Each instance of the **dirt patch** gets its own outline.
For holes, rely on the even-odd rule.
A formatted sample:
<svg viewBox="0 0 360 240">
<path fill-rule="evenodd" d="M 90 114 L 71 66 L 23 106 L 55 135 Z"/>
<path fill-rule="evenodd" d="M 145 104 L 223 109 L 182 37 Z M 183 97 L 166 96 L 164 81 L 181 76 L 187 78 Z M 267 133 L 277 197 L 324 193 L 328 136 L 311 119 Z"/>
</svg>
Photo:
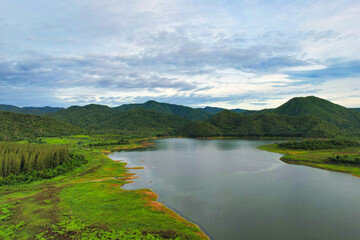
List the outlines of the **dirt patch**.
<svg viewBox="0 0 360 240">
<path fill-rule="evenodd" d="M 79 176 L 83 176 L 87 174 L 96 172 L 97 170 L 101 168 L 102 164 L 98 164 L 100 165 L 97 165 L 91 168 L 86 170 L 83 172 L 77 175 Z"/>
<path fill-rule="evenodd" d="M 126 173 L 121 177 L 119 177 L 119 180 L 130 180 L 138 178 L 138 176 L 134 176 L 137 174 L 133 173 Z"/>
<path fill-rule="evenodd" d="M 108 178 L 104 179 L 97 179 L 93 180 L 85 181 L 82 183 L 95 182 L 100 182 L 110 180 L 117 180 L 114 178 Z"/>
<path fill-rule="evenodd" d="M 149 198 L 153 200 L 157 200 L 158 198 L 158 194 L 154 193 L 156 192 L 148 191 L 140 191 L 140 193 L 144 194 L 149 197 Z"/>
<path fill-rule="evenodd" d="M 144 169 L 144 167 L 132 167 L 130 168 L 126 168 L 129 169 Z"/>
<path fill-rule="evenodd" d="M 164 209 L 164 205 L 162 203 L 155 201 L 151 201 L 147 204 L 145 205 L 150 206 L 157 210 L 162 211 Z"/>
<path fill-rule="evenodd" d="M 145 141 L 144 141 L 140 144 L 143 146 L 147 146 L 154 145 L 154 143 L 153 142 Z"/>
<path fill-rule="evenodd" d="M 42 208 L 34 209 L 32 212 L 33 215 L 40 215 L 38 216 L 45 219 L 49 219 L 51 223 L 56 223 L 58 220 L 58 210 L 59 212 L 58 204 L 60 201 L 58 194 L 64 186 L 59 187 L 51 185 L 46 185 L 48 186 L 43 186 L 43 191 L 40 192 L 34 195 L 19 199 L 18 198 L 20 205 L 18 211 L 14 214 L 14 218 L 25 221 L 25 225 L 28 220 L 22 213 L 23 206 L 30 202 L 36 202 L 41 205 L 47 205 L 47 204 L 51 205 L 51 208 Z"/>
<path fill-rule="evenodd" d="M 138 178 L 138 176 L 130 176 L 128 177 L 127 177 L 123 180 L 129 180 Z"/>
<path fill-rule="evenodd" d="M 115 184 L 111 185 L 111 187 L 119 187 L 123 185 L 121 184 Z"/>
</svg>

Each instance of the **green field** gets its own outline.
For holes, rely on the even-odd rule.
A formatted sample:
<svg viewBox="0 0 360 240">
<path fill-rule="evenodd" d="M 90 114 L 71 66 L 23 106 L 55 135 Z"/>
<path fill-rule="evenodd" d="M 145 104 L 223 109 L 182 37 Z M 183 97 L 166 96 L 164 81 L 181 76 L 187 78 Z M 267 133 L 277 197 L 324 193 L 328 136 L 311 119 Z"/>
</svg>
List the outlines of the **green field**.
<svg viewBox="0 0 360 240">
<path fill-rule="evenodd" d="M 360 177 L 360 166 L 352 164 L 342 164 L 330 162 L 328 159 L 331 157 L 341 156 L 358 157 L 360 154 L 360 148 L 357 147 L 340 149 L 314 150 L 307 150 L 287 149 L 281 148 L 276 144 L 260 146 L 259 149 L 284 154 L 281 160 L 287 163 L 293 164 L 304 165 L 323 169 L 351 174 L 355 176 Z"/>
<path fill-rule="evenodd" d="M 70 172 L 52 179 L 0 187 L 0 239 L 101 239 L 125 239 L 208 239 L 197 226 L 185 220 L 157 201 L 157 195 L 149 189 L 135 190 L 122 190 L 121 186 L 133 178 L 133 174 L 129 173 L 125 163 L 111 160 L 105 155 L 111 151 L 117 150 L 150 147 L 149 139 L 134 139 L 123 145 L 109 145 L 89 148 L 88 144 L 115 139 L 119 136 L 104 135 L 94 136 L 80 135 L 71 137 L 55 138 L 39 138 L 35 140 L 42 143 L 67 145 L 74 153 L 84 155 L 88 163 L 77 168 Z"/>
</svg>

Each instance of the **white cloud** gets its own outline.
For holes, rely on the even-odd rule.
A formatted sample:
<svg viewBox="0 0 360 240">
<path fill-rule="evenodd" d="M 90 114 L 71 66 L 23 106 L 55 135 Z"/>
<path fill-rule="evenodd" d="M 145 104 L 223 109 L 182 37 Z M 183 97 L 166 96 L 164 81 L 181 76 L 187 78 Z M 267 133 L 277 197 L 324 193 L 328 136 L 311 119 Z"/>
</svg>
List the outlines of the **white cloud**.
<svg viewBox="0 0 360 240">
<path fill-rule="evenodd" d="M 307 71 L 325 70 L 335 61 L 342 62 L 359 60 L 360 51 L 360 16 L 360 4 L 355 0 L 331 1 L 320 0 L 316 1 L 222 1 L 154 0 L 114 1 L 81 0 L 53 2 L 42 0 L 32 2 L 0 0 L 0 5 L 7 9 L 0 20 L 0 50 L 2 57 L 0 64 L 0 85 L 15 89 L 3 95 L 2 100 L 15 101 L 14 95 L 20 91 L 16 88 L 22 87 L 28 100 L 36 102 L 40 94 L 31 95 L 29 88 L 42 90 L 41 98 L 50 102 L 87 103 L 92 101 L 113 104 L 121 102 L 147 100 L 153 98 L 198 106 L 203 104 L 255 109 L 272 107 L 294 96 L 316 94 L 335 99 L 349 105 L 360 105 L 359 98 L 349 96 L 359 94 L 353 87 L 359 81 L 355 76 L 340 77 L 336 80 L 322 79 L 305 79 L 290 73 Z M 336 93 L 336 88 L 342 89 L 342 93 Z"/>
</svg>

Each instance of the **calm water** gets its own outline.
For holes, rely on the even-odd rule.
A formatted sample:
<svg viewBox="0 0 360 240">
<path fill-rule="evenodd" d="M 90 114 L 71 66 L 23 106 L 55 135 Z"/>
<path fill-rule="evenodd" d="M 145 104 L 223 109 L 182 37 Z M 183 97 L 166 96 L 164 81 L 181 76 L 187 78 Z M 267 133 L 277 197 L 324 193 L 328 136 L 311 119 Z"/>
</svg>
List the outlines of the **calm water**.
<svg viewBox="0 0 360 240">
<path fill-rule="evenodd" d="M 274 141 L 252 140 L 206 140 L 184 139 L 167 139 L 155 141 L 158 148 L 154 150 L 123 152 L 114 153 L 111 158 L 115 160 L 123 160 L 127 162 L 129 167 L 144 167 L 144 170 L 130 170 L 140 177 L 133 183 L 125 185 L 125 189 L 151 188 L 161 196 L 159 200 L 188 219 L 196 223 L 213 239 L 219 240 L 254 239 L 284 239 L 289 240 L 302 239 L 324 239 L 329 240 L 350 239 L 355 240 L 360 239 L 360 179 L 349 175 L 302 166 L 291 165 L 281 162 L 279 154 L 258 150 L 257 146 L 271 143 Z"/>
</svg>

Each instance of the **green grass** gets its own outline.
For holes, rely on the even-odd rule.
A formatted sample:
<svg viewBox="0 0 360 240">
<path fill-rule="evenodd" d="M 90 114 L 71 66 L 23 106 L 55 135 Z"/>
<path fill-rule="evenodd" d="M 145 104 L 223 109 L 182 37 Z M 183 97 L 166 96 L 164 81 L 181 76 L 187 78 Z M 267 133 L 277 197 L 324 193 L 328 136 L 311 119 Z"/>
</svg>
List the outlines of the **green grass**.
<svg viewBox="0 0 360 240">
<path fill-rule="evenodd" d="M 106 146 L 89 148 L 86 144 L 92 142 L 99 142 L 113 138 L 117 138 L 120 136 L 103 136 L 82 136 L 55 138 L 41 138 L 41 142 L 52 144 L 60 144 L 69 145 L 73 152 L 83 154 L 88 161 L 88 163 L 77 168 L 71 172 L 51 179 L 24 184 L 0 187 L 0 205 L 17 203 L 11 210 L 11 215 L 5 220 L 0 222 L 0 229 L 10 226 L 16 239 L 35 239 L 35 235 L 40 239 L 67 239 L 68 230 L 61 228 L 61 224 L 69 219 L 84 227 L 75 231 L 75 239 L 100 239 L 95 236 L 124 236 L 118 239 L 161 239 L 165 237 L 173 239 L 208 239 L 197 226 L 185 220 L 172 211 L 156 201 L 157 195 L 150 190 L 124 190 L 120 187 L 127 182 L 132 175 L 127 171 L 125 163 L 113 161 L 105 155 L 110 152 L 125 149 L 141 148 L 151 146 L 146 139 L 132 139 L 129 144 L 117 146 Z M 13 238 L 5 238 L 5 233 L 0 231 L 0 239 L 15 239 Z M 54 233 L 54 228 L 61 229 Z M 81 138 L 82 144 L 78 143 Z M 116 239 L 110 237 L 106 239 Z"/>
<path fill-rule="evenodd" d="M 277 144 L 268 145 L 260 146 L 259 149 L 284 154 L 285 156 L 281 157 L 281 160 L 287 163 L 294 164 L 304 165 L 323 169 L 347 173 L 355 176 L 360 177 L 360 166 L 348 164 L 344 164 L 332 163 L 328 161 L 328 157 L 342 156 L 346 155 L 351 156 L 356 156 L 360 155 L 360 148 L 330 149 L 332 150 L 316 150 L 312 151 L 308 150 L 297 150 L 280 148 Z"/>
</svg>

